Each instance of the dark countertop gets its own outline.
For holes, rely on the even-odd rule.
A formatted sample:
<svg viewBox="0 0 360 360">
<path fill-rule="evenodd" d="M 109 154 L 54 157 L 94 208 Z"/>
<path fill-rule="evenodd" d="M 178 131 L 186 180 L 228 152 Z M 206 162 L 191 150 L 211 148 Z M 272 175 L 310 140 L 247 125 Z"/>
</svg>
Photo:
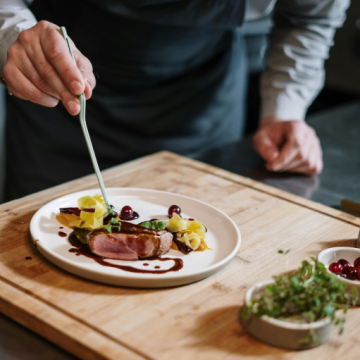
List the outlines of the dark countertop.
<svg viewBox="0 0 360 360">
<path fill-rule="evenodd" d="M 360 203 L 360 101 L 309 116 L 308 123 L 314 127 L 322 143 L 324 158 L 324 169 L 321 175 L 315 176 L 305 176 L 282 173 L 272 173 L 266 170 L 263 161 L 252 149 L 251 138 L 247 138 L 241 142 L 228 145 L 221 148 L 212 150 L 194 157 L 201 161 L 262 182 L 295 194 L 332 207 L 339 208 L 341 199 L 347 198 Z M 0 314 L 0 359 L 9 360 L 74 360 L 78 359 L 4 316 Z"/>
</svg>

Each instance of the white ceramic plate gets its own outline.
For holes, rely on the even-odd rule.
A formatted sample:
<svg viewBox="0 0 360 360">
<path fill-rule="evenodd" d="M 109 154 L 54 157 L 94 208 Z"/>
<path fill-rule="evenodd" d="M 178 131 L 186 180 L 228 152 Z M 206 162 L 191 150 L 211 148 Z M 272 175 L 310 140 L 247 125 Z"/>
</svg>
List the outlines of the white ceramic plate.
<svg viewBox="0 0 360 360">
<path fill-rule="evenodd" d="M 166 192 L 145 189 L 129 188 L 108 188 L 107 192 L 110 204 L 115 205 L 115 209 L 118 213 L 123 206 L 128 205 L 141 216 L 134 223 L 156 218 L 160 220 L 167 220 L 167 213 L 169 206 L 175 204 L 181 207 L 183 217 L 196 219 L 207 227 L 206 242 L 211 249 L 203 252 L 193 252 L 187 255 L 172 249 L 162 257 L 179 258 L 183 259 L 183 267 L 180 271 L 163 273 L 135 273 L 101 265 L 92 259 L 82 255 L 78 256 L 68 250 L 72 247 L 66 237 L 59 237 L 59 231 L 63 231 L 69 234 L 72 230 L 67 228 L 60 229 L 61 225 L 57 221 L 55 217 L 61 207 L 76 207 L 78 198 L 83 196 L 100 194 L 100 190 L 96 189 L 83 191 L 66 195 L 50 202 L 38 210 L 33 217 L 30 224 L 30 232 L 38 250 L 49 260 L 58 266 L 76 275 L 96 281 L 116 285 L 134 287 L 164 287 L 181 285 L 197 281 L 212 275 L 226 266 L 234 257 L 239 249 L 241 241 L 240 231 L 234 222 L 226 214 L 207 204 L 185 196 Z M 131 261 L 123 261 L 106 259 L 111 263 L 132 266 L 140 269 L 156 271 L 155 267 L 160 265 L 160 270 L 165 270 L 174 266 L 174 261 L 143 260 Z M 143 263 L 148 263 L 147 267 Z"/>
</svg>

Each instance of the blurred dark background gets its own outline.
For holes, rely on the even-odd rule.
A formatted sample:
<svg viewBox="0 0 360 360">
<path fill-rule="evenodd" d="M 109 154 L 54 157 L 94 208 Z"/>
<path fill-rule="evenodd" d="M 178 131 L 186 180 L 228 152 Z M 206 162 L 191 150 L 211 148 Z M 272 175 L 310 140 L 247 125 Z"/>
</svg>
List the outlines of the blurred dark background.
<svg viewBox="0 0 360 360">
<path fill-rule="evenodd" d="M 322 144 L 329 144 L 329 149 L 324 148 L 325 169 L 325 173 L 321 175 L 321 183 L 325 183 L 327 178 L 333 178 L 336 173 L 346 171 L 349 167 L 353 168 L 353 176 L 357 175 L 356 169 L 357 163 L 352 162 L 338 169 L 332 161 L 334 152 L 339 155 L 339 164 L 351 154 L 357 152 L 358 137 L 353 137 L 351 142 L 347 141 L 349 136 L 349 131 L 356 132 L 360 135 L 360 85 L 360 2 L 353 0 L 347 12 L 347 18 L 343 27 L 337 30 L 333 47 L 330 52 L 330 57 L 326 62 L 326 80 L 324 88 L 309 109 L 307 116 L 310 125 L 314 127 L 319 135 L 321 131 L 323 132 L 321 140 Z M 246 129 L 247 143 L 243 146 L 232 148 L 235 158 L 223 161 L 223 155 L 218 156 L 219 161 L 215 161 L 213 152 L 198 157 L 198 159 L 240 174 L 245 176 L 249 176 L 261 181 L 263 176 L 271 176 L 263 173 L 260 178 L 253 177 L 249 169 L 257 169 L 259 160 L 253 156 L 248 163 L 234 167 L 232 163 L 239 158 L 239 153 L 250 152 L 251 146 L 249 137 L 257 129 L 260 105 L 259 86 L 260 73 L 263 69 L 263 60 L 266 48 L 266 39 L 272 25 L 271 16 L 260 20 L 246 23 L 242 30 L 246 37 L 247 49 L 249 64 L 249 86 L 247 106 L 248 120 Z M 4 122 L 5 106 L 4 97 L 5 89 L 0 84 L 0 204 L 3 200 L 2 191 L 4 172 Z M 283 182 L 270 183 L 275 186 L 282 186 Z M 322 197 L 313 199 L 325 203 Z M 352 177 L 352 184 L 360 179 Z M 340 136 L 335 140 L 334 132 Z M 226 147 L 221 153 L 229 152 Z M 360 203 L 360 193 L 357 197 Z M 333 192 L 333 188 L 326 190 Z M 230 165 L 226 166 L 228 160 Z"/>
</svg>

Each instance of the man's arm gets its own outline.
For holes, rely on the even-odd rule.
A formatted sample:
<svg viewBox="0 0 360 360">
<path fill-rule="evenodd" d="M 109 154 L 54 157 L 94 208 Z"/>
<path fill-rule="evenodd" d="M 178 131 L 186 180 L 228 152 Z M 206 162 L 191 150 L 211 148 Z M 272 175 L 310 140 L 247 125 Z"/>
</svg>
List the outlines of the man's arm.
<svg viewBox="0 0 360 360">
<path fill-rule="evenodd" d="M 274 12 L 274 19 L 275 25 L 271 34 L 266 59 L 266 70 L 261 79 L 261 87 L 262 105 L 260 127 L 254 138 L 254 148 L 266 159 L 268 170 L 301 172 L 310 174 L 320 172 L 322 168 L 321 151 L 318 139 L 312 128 L 304 123 L 298 123 L 304 120 L 307 109 L 322 88 L 324 81 L 324 62 L 328 56 L 336 28 L 342 25 L 345 18 L 345 12 L 349 4 L 349 0 L 278 0 Z"/>
</svg>

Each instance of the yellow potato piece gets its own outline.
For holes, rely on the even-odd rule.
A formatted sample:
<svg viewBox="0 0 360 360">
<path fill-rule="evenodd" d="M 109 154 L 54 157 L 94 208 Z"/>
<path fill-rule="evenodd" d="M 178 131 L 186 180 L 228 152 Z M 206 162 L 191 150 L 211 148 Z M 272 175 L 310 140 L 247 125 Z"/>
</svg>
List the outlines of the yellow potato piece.
<svg viewBox="0 0 360 360">
<path fill-rule="evenodd" d="M 171 232 L 178 232 L 187 229 L 189 220 L 183 219 L 178 215 L 179 214 L 174 213 L 172 218 L 169 219 L 166 223 L 166 228 Z"/>
<path fill-rule="evenodd" d="M 78 207 L 80 210 L 85 209 L 95 209 L 95 212 L 80 211 L 80 217 L 73 214 L 60 213 L 56 215 L 56 219 L 63 225 L 71 228 L 75 227 L 82 228 L 95 229 L 99 228 L 103 226 L 103 219 L 107 212 L 106 205 L 101 195 L 90 196 L 88 195 L 78 199 Z"/>
<path fill-rule="evenodd" d="M 206 230 L 205 226 L 198 221 L 190 221 L 187 219 L 181 218 L 178 214 L 174 213 L 172 218 L 169 219 L 166 223 L 166 228 L 171 232 L 177 232 L 177 240 L 178 240 L 193 248 L 194 251 L 204 251 L 210 249 L 207 245 L 205 241 L 205 236 Z"/>
<path fill-rule="evenodd" d="M 84 211 L 81 211 L 80 218 L 83 222 L 79 227 L 83 228 L 96 229 L 103 226 L 103 219 L 107 211 L 106 205 L 101 195 L 89 196 L 89 195 L 78 199 L 78 206 L 80 210 L 91 208 L 96 210 L 92 213 Z"/>
</svg>

